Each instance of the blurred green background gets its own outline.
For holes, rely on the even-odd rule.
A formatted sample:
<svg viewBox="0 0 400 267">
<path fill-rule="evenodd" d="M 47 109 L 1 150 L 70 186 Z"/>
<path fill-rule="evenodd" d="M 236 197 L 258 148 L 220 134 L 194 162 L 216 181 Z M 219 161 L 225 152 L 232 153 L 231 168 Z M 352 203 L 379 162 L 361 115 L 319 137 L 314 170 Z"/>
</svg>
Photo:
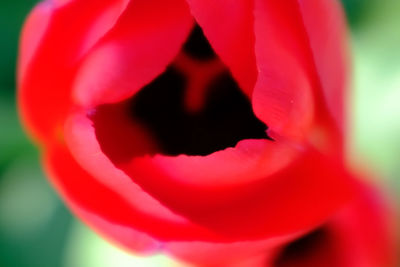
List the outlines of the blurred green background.
<svg viewBox="0 0 400 267">
<path fill-rule="evenodd" d="M 15 100 L 15 74 L 18 37 L 24 18 L 36 1 L 32 0 L 0 0 L 0 267 L 76 267 L 177 266 L 171 260 L 161 255 L 143 259 L 129 255 L 109 245 L 75 219 L 71 215 L 47 183 L 40 166 L 37 151 L 24 134 L 18 121 Z M 354 164 L 374 169 L 384 184 L 395 192 L 400 193 L 400 105 L 400 0 L 343 0 L 351 29 L 351 43 L 353 51 L 353 70 L 352 93 L 350 101 L 351 137 L 349 144 L 349 155 Z"/>
</svg>

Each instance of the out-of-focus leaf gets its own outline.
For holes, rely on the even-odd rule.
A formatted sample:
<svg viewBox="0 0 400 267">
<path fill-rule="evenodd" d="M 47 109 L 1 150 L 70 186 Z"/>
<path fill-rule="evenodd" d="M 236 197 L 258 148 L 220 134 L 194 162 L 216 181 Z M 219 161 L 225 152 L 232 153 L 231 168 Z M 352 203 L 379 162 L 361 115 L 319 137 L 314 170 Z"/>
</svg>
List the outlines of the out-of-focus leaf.
<svg viewBox="0 0 400 267">
<path fill-rule="evenodd" d="M 45 179 L 35 155 L 26 155 L 13 160 L 4 171 L 0 183 L 0 266 L 9 267 L 50 267 L 61 266 L 61 261 L 65 240 L 67 237 L 67 230 L 71 220 L 71 216 L 50 187 Z"/>
<path fill-rule="evenodd" d="M 376 0 L 368 0 L 370 1 L 362 0 L 342 0 L 343 5 L 345 9 L 349 23 L 354 27 L 355 27 L 361 24 L 364 17 L 364 14 L 367 9 L 370 2 Z"/>
<path fill-rule="evenodd" d="M 19 35 L 20 30 L 24 19 L 27 15 L 29 11 L 38 0 L 0 0 L 0 59 L 0 87 L 7 86 L 3 88 L 12 91 L 15 84 L 15 77 L 16 59 Z"/>
<path fill-rule="evenodd" d="M 0 87 L 0 177 L 2 172 L 9 162 L 19 155 L 24 154 L 37 154 L 36 150 L 32 144 L 28 141 L 23 131 L 19 122 L 16 110 L 14 98 L 13 94 L 4 90 Z"/>
<path fill-rule="evenodd" d="M 354 78 L 354 92 L 352 105 L 353 117 L 353 135 L 352 139 L 354 158 L 366 158 L 368 162 L 375 164 L 377 168 L 395 181 L 399 182 L 398 176 L 400 172 L 400 166 L 397 162 L 400 158 L 400 43 L 400 35 L 397 30 L 400 26 L 400 20 L 398 16 L 400 12 L 400 1 L 394 0 L 386 0 L 384 1 L 372 1 L 366 21 L 353 35 L 354 65 L 355 69 Z"/>
</svg>

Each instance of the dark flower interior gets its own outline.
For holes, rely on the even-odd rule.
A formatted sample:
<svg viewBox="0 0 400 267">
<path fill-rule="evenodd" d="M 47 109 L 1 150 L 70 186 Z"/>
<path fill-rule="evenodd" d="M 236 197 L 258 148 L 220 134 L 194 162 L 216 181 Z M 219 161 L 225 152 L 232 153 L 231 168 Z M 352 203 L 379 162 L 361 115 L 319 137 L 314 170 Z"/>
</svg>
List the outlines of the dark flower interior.
<svg viewBox="0 0 400 267">
<path fill-rule="evenodd" d="M 273 266 L 276 267 L 303 267 L 315 266 L 334 267 L 341 266 L 336 246 L 335 245 L 335 238 L 333 233 L 329 227 L 325 226 L 317 229 L 299 239 L 292 242 L 284 248 L 275 260 Z"/>
<path fill-rule="evenodd" d="M 122 103 L 100 106 L 91 118 L 94 123 L 96 134 L 103 151 L 110 154 L 121 154 L 121 145 L 125 151 L 123 157 L 129 158 L 135 155 L 159 153 L 172 156 L 180 154 L 193 155 L 207 155 L 219 150 L 234 146 L 242 139 L 266 139 L 273 140 L 266 134 L 267 126 L 254 115 L 250 101 L 240 88 L 227 68 L 223 64 L 214 51 L 198 25 L 196 25 L 175 60 L 167 67 L 165 71 L 131 98 Z M 126 115 L 146 130 L 156 144 L 157 150 L 153 151 L 141 144 L 127 145 L 127 131 L 116 122 L 121 118 L 107 119 L 112 114 L 116 114 L 115 109 L 123 109 Z M 116 133 L 121 130 L 126 133 Z M 118 152 L 115 147 L 119 147 Z"/>
</svg>

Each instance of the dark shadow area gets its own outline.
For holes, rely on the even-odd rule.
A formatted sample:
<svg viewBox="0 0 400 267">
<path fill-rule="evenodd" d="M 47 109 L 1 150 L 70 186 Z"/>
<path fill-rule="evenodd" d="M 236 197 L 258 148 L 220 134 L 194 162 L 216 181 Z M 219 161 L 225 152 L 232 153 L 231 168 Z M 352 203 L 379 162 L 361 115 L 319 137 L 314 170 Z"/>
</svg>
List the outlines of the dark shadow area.
<svg viewBox="0 0 400 267">
<path fill-rule="evenodd" d="M 271 139 L 266 135 L 267 126 L 255 117 L 250 101 L 243 93 L 227 69 L 215 75 L 205 90 L 205 104 L 200 112 L 192 113 L 185 110 L 184 96 L 188 85 L 188 77 L 171 64 L 166 71 L 135 95 L 131 103 L 133 117 L 147 128 L 155 137 L 164 154 L 173 155 L 183 154 L 192 155 L 206 155 L 229 147 L 233 147 L 242 139 Z M 188 56 L 201 64 L 205 61 L 219 60 L 200 28 L 197 24 L 183 46 L 183 51 Z"/>
<path fill-rule="evenodd" d="M 187 40 L 183 46 L 183 51 L 192 57 L 199 60 L 209 60 L 217 57 L 217 55 L 216 55 L 204 34 L 201 28 L 197 25 L 196 24 Z"/>
<path fill-rule="evenodd" d="M 336 267 L 341 266 L 338 258 L 333 235 L 327 227 L 322 227 L 292 242 L 284 248 L 275 261 L 273 267 L 289 267 L 296 266 L 301 267 L 316 266 L 320 266 L 319 264 L 323 263 L 325 267 Z"/>
<path fill-rule="evenodd" d="M 223 73 L 214 80 L 209 86 L 205 106 L 201 112 L 193 114 L 185 111 L 184 102 L 185 77 L 172 67 L 171 67 L 150 84 L 141 90 L 132 100 L 132 116 L 148 128 L 155 137 L 164 154 L 172 155 L 184 154 L 191 155 L 206 155 L 216 151 L 235 146 L 238 141 L 245 139 L 270 139 L 266 133 L 267 126 L 255 117 L 249 101 L 228 72 Z"/>
</svg>

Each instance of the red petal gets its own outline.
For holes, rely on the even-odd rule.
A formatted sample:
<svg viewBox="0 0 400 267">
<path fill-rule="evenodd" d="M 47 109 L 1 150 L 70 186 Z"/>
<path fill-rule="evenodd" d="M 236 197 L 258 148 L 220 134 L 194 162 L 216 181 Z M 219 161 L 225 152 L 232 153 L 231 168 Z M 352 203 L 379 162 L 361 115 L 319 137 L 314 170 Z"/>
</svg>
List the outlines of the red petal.
<svg viewBox="0 0 400 267">
<path fill-rule="evenodd" d="M 230 238 L 240 239 L 266 238 L 295 233 L 317 225 L 327 218 L 330 214 L 348 200 L 349 194 L 348 176 L 340 164 L 314 151 L 306 151 L 302 156 L 278 172 L 261 179 L 244 182 L 248 177 L 245 172 L 239 179 L 242 183 L 230 184 L 218 183 L 218 167 L 226 165 L 233 166 L 228 162 L 220 161 L 207 165 L 207 158 L 204 165 L 195 162 L 190 165 L 199 167 L 192 169 L 192 173 L 196 173 L 195 177 L 204 178 L 204 185 L 198 179 L 195 184 L 188 176 L 183 176 L 179 169 L 175 170 L 167 165 L 159 163 L 158 156 L 137 158 L 129 164 L 119 164 L 118 166 L 128 174 L 140 186 L 175 212 L 225 235 Z M 215 185 L 207 182 L 210 175 L 215 178 Z M 177 157 L 175 166 L 179 166 L 181 158 Z M 199 159 L 194 157 L 189 160 L 195 161 Z M 317 200 L 319 205 L 314 205 Z M 266 211 L 260 214 L 260 210 Z"/>
<path fill-rule="evenodd" d="M 255 50 L 259 74 L 253 96 L 253 107 L 256 115 L 269 126 L 272 136 L 280 135 L 291 138 L 300 139 L 308 133 L 313 120 L 315 107 L 313 94 L 314 78 L 312 73 L 313 62 L 310 56 L 308 42 L 303 29 L 300 15 L 295 1 L 269 1 L 255 0 L 255 29 L 256 41 Z"/>
<path fill-rule="evenodd" d="M 19 102 L 22 116 L 26 124 L 36 138 L 44 142 L 50 142 L 57 136 L 61 121 L 64 117 L 70 103 L 71 82 L 80 57 L 85 54 L 102 35 L 112 27 L 125 5 L 126 0 L 112 1 L 86 0 L 88 1 L 69 1 L 62 4 L 48 1 L 39 5 L 27 23 L 22 40 L 19 76 Z M 33 47 L 29 45 L 32 41 Z"/>
<path fill-rule="evenodd" d="M 343 128 L 343 108 L 344 90 L 347 84 L 348 62 L 348 57 L 347 52 L 348 44 L 346 25 L 343 12 L 341 7 L 339 1 L 310 0 L 306 1 L 298 0 L 301 13 L 312 51 L 315 64 L 320 79 L 323 92 L 323 97 L 330 112 L 337 122 L 339 127 Z"/>
<path fill-rule="evenodd" d="M 321 222 L 348 199 L 349 192 L 348 177 L 339 161 L 325 156 L 308 148 L 294 148 L 282 143 L 259 140 L 244 140 L 235 147 L 218 152 L 205 157 L 195 156 L 183 156 L 171 157 L 159 155 L 149 156 L 145 150 L 128 162 L 125 157 L 117 158 L 111 154 L 103 155 L 105 142 L 112 147 L 112 136 L 95 135 L 95 129 L 91 125 L 91 120 L 84 115 L 78 115 L 71 118 L 66 128 L 66 140 L 74 156 L 83 167 L 103 183 L 111 186 L 121 180 L 110 181 L 109 177 L 113 177 L 122 170 L 139 186 L 174 212 L 222 234 L 227 241 L 237 240 L 260 239 L 296 233 L 316 225 Z M 130 130 L 116 125 L 112 127 L 113 131 L 125 129 L 130 139 L 141 141 L 140 135 L 129 135 Z M 112 188 L 124 195 L 125 186 L 121 184 Z M 127 140 L 125 135 L 116 139 Z M 299 217 L 296 221 L 292 221 L 293 216 Z M 317 198 L 320 205 L 313 203 Z M 115 166 L 111 164 L 107 156 L 112 160 Z M 103 167 L 98 168 L 100 160 Z M 247 218 L 244 222 L 242 218 Z"/>
<path fill-rule="evenodd" d="M 74 90 L 74 96 L 82 105 L 93 107 L 100 104 L 116 102 L 131 96 L 165 70 L 167 66 L 179 52 L 181 46 L 188 36 L 193 24 L 193 20 L 184 0 L 165 1 L 161 0 L 143 0 L 139 1 L 131 1 L 126 11 L 120 19 L 118 23 L 86 59 L 77 77 Z"/>
<path fill-rule="evenodd" d="M 271 142 L 270 140 L 259 140 L 247 139 L 239 142 L 235 147 L 215 152 L 207 156 L 190 156 L 186 155 L 172 156 L 157 155 L 150 157 L 133 158 L 130 168 L 138 168 L 145 172 L 147 170 L 139 166 L 153 166 L 161 171 L 164 177 L 170 177 L 176 182 L 199 188 L 221 188 L 240 185 L 262 179 L 279 171 L 290 163 L 297 155 L 296 151 L 289 146 Z"/>
<path fill-rule="evenodd" d="M 186 223 L 173 223 L 160 214 L 153 214 L 153 209 L 146 211 L 149 206 L 146 197 L 134 205 L 128 202 L 117 194 L 105 187 L 79 167 L 64 148 L 59 147 L 49 151 L 45 158 L 45 162 L 53 183 L 62 194 L 67 203 L 76 214 L 94 229 L 111 241 L 123 246 L 131 251 L 138 252 L 155 252 L 160 249 L 184 260 L 201 264 L 210 263 L 218 264 L 230 262 L 235 263 L 242 261 L 254 263 L 264 262 L 268 257 L 272 257 L 275 248 L 295 236 L 284 236 L 267 240 L 225 243 L 223 237 L 219 240 L 214 236 L 210 235 L 200 228 L 192 227 Z M 133 192 L 132 198 L 138 198 L 137 194 L 143 195 L 143 192 Z M 113 176 L 114 180 L 121 177 Z M 103 161 L 98 167 L 103 166 Z"/>
<path fill-rule="evenodd" d="M 357 181 L 355 198 L 343 209 L 338 212 L 335 216 L 322 227 L 322 231 L 318 239 L 311 240 L 297 252 L 288 254 L 283 253 L 271 261 L 273 266 L 280 267 L 336 266 L 347 267 L 357 267 L 396 266 L 396 258 L 395 229 L 393 213 L 383 199 L 381 193 L 369 185 L 362 184 Z"/>
<path fill-rule="evenodd" d="M 236 263 L 243 260 L 247 263 L 264 262 L 268 256 L 272 256 L 273 249 L 295 236 L 282 236 L 265 240 L 227 243 L 228 239 L 226 236 L 217 236 L 209 231 L 195 225 L 172 213 L 144 192 L 109 162 L 90 139 L 86 137 L 84 146 L 78 143 L 71 145 L 75 150 L 79 150 L 79 160 L 83 162 L 92 176 L 78 165 L 67 150 L 62 147 L 54 148 L 46 154 L 45 162 L 53 183 L 76 214 L 97 231 L 112 241 L 124 246 L 129 250 L 145 252 L 157 250 L 161 248 L 168 253 L 185 260 L 200 263 L 225 263 L 231 261 Z M 79 131 L 71 131 L 77 134 L 90 127 L 86 121 L 75 118 L 75 124 L 68 123 L 71 127 L 76 127 Z M 68 142 L 73 143 L 77 137 L 67 136 Z M 212 259 L 202 256 L 213 255 Z"/>
<path fill-rule="evenodd" d="M 88 201 L 75 200 L 74 192 L 68 193 L 73 199 L 68 199 L 68 194 L 64 193 L 77 214 L 101 233 L 112 240 L 117 242 L 132 250 L 147 250 L 162 247 L 166 252 L 182 259 L 200 264 L 214 264 L 231 262 L 236 263 L 243 261 L 247 264 L 266 261 L 268 255 L 272 257 L 273 249 L 290 239 L 294 236 L 283 236 L 266 240 L 242 242 L 225 243 L 233 237 L 220 236 L 218 240 L 201 230 L 192 228 L 193 233 L 189 235 L 181 233 L 168 235 L 166 243 L 161 244 L 149 238 L 137 222 L 133 225 L 130 221 L 126 227 L 121 219 L 110 218 L 109 211 L 99 203 L 100 208 L 86 207 Z M 177 224 L 182 226 L 188 224 L 184 219 L 170 212 L 145 193 L 122 172 L 113 166 L 100 149 L 96 141 L 91 121 L 85 116 L 78 115 L 71 118 L 67 124 L 66 139 L 75 156 L 93 177 L 90 179 L 94 181 L 91 190 L 99 183 L 118 193 L 119 197 L 138 211 L 158 219 L 167 221 L 162 223 L 164 231 L 170 233 L 174 228 L 167 224 Z M 114 197 L 100 192 L 86 192 L 96 196 L 97 201 L 108 201 L 108 205 L 121 208 L 125 214 L 132 214 L 131 210 L 117 202 L 114 203 Z M 160 235 L 154 230 L 155 222 L 147 221 L 151 235 Z M 75 187 L 85 188 L 84 182 L 77 180 Z M 139 221 L 143 220 L 143 215 L 135 214 L 131 216 Z M 81 172 L 78 179 L 86 179 Z M 191 238 L 197 238 L 195 243 Z M 213 255 L 211 258 L 203 255 Z M 137 232 L 137 228 L 142 229 Z M 63 175 L 69 175 L 62 172 Z M 67 162 L 65 164 L 72 164 Z"/>
<path fill-rule="evenodd" d="M 356 267 L 397 266 L 397 250 L 396 237 L 398 233 L 394 207 L 389 207 L 389 199 L 386 198 L 388 192 L 381 191 L 377 190 L 376 184 L 374 186 L 358 183 L 358 195 L 350 205 L 342 211 L 332 220 L 331 225 L 335 228 L 338 235 L 338 242 L 340 245 L 343 262 L 341 266 L 348 267 Z"/>
<path fill-rule="evenodd" d="M 190 7 L 191 11 L 197 22 L 202 28 L 205 35 L 217 54 L 230 70 L 233 76 L 247 95 L 250 97 L 257 77 L 257 70 L 255 62 L 254 48 L 253 13 L 253 5 L 252 1 L 244 0 L 238 0 L 233 2 L 217 0 L 187 0 Z"/>
<path fill-rule="evenodd" d="M 116 168 L 106 156 L 101 151 L 95 137 L 91 121 L 85 117 L 76 116 L 70 118 L 66 124 L 66 129 L 65 137 L 70 149 L 77 159 L 84 167 L 86 171 L 93 175 L 93 179 L 102 184 L 119 195 L 122 199 L 146 213 L 151 213 L 157 216 L 179 223 L 186 221 L 179 216 L 177 216 L 163 206 L 157 201 L 152 198 L 131 181 L 129 177 L 120 170 Z M 133 140 L 136 136 L 131 136 Z M 140 142 L 145 142 L 141 138 Z"/>
<path fill-rule="evenodd" d="M 253 106 L 257 116 L 270 126 L 270 135 L 277 138 L 281 136 L 296 140 L 300 140 L 305 137 L 310 138 L 322 148 L 333 151 L 342 149 L 341 134 L 338 130 L 337 120 L 341 123 L 344 79 L 344 56 L 343 17 L 339 15 L 338 3 L 322 1 L 269 1 L 255 0 L 255 27 L 256 43 L 255 48 L 259 74 L 253 96 Z M 338 39 L 331 42 L 329 38 Z"/>
<path fill-rule="evenodd" d="M 151 236 L 157 240 L 165 241 L 170 240 L 201 240 L 214 241 L 219 240 L 216 235 L 170 212 L 158 202 L 152 198 L 132 182 L 127 182 L 125 177 L 115 168 L 111 169 L 108 162 L 104 160 L 97 161 L 96 171 L 92 168 L 89 170 L 98 174 L 96 178 L 80 167 L 65 147 L 60 146 L 49 149 L 44 156 L 44 162 L 53 183 L 69 205 L 83 220 L 92 225 L 98 230 L 123 243 L 134 245 L 136 239 L 145 240 L 154 245 L 155 241 L 151 242 L 145 236 Z M 133 236 L 127 236 L 121 240 L 121 231 L 126 232 L 131 232 Z M 128 198 L 127 193 L 132 193 Z"/>
<path fill-rule="evenodd" d="M 244 141 L 235 148 L 215 153 L 205 157 L 189 156 L 168 157 L 159 155 L 135 157 L 131 162 L 117 162 L 116 164 L 144 189 L 174 211 L 184 216 L 224 234 L 230 239 L 270 237 L 297 232 L 320 222 L 347 199 L 346 175 L 340 166 L 314 151 L 305 152 L 303 156 L 290 165 L 285 160 L 294 156 L 294 151 L 277 144 L 260 140 Z M 108 184 L 116 182 L 108 181 L 110 175 L 100 176 L 109 172 L 98 168 L 100 158 L 103 167 L 118 173 L 120 171 L 110 164 L 104 164 L 106 157 L 101 151 L 89 119 L 84 116 L 78 116 L 67 125 L 66 137 L 76 159 L 97 178 Z M 292 217 L 294 213 L 305 221 L 299 219 L 293 222 Z M 320 206 L 314 206 L 314 198 L 319 200 Z M 231 177 L 220 171 L 221 169 L 230 174 L 237 172 Z M 124 186 L 115 189 L 123 193 Z M 332 170 L 326 176 L 324 169 Z M 307 211 L 307 215 L 303 216 L 302 211 Z M 239 218 L 249 218 L 245 222 Z M 267 211 L 260 214 L 259 210 Z M 323 173 L 326 177 L 321 180 Z M 280 203 L 276 207 L 274 203 Z"/>
<path fill-rule="evenodd" d="M 74 156 L 82 166 L 104 184 L 117 191 L 123 196 L 134 201 L 135 196 L 132 192 L 139 192 L 136 185 L 132 183 L 129 177 L 111 163 L 110 159 L 118 164 L 131 164 L 146 172 L 146 166 L 153 165 L 147 169 L 151 174 L 157 169 L 162 169 L 163 173 L 162 177 L 170 177 L 177 181 L 194 187 L 203 188 L 215 187 L 220 188 L 239 185 L 263 178 L 278 171 L 287 165 L 295 156 L 295 151 L 286 146 L 281 146 L 266 140 L 245 140 L 241 142 L 234 148 L 229 148 L 223 151 L 216 152 L 206 157 L 181 155 L 176 157 L 157 155 L 153 157 L 147 156 L 153 149 L 153 144 L 142 128 L 129 120 L 125 120 L 124 114 L 117 109 L 107 109 L 107 113 L 102 114 L 101 120 L 95 120 L 96 134 L 92 121 L 84 114 L 71 116 L 66 125 L 65 135 L 66 141 Z M 132 163 L 128 160 L 126 155 L 132 157 L 130 150 L 137 153 Z M 112 128 L 111 133 L 101 128 Z M 105 168 L 100 170 L 98 166 L 99 164 Z M 166 213 L 159 209 L 158 213 Z M 130 140 L 128 144 L 125 140 Z M 118 120 L 114 121 L 117 116 Z"/>
</svg>

